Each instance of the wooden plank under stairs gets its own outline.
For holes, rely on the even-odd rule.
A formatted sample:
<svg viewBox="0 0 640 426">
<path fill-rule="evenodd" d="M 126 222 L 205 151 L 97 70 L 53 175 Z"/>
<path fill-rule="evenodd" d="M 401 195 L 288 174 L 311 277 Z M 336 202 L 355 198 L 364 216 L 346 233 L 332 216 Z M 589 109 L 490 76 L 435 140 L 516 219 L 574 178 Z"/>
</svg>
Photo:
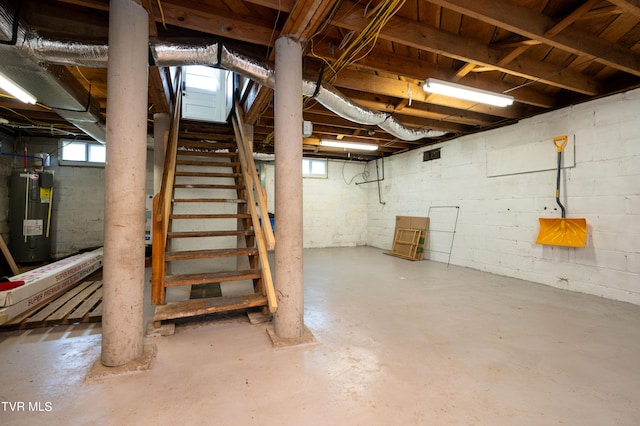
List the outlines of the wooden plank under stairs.
<svg viewBox="0 0 640 426">
<path fill-rule="evenodd" d="M 196 177 L 219 178 L 233 178 L 240 177 L 242 173 L 235 173 L 213 172 L 204 172 L 182 171 L 176 171 L 175 174 L 176 177 Z"/>
<path fill-rule="evenodd" d="M 222 152 L 214 151 L 182 150 L 178 150 L 176 155 L 183 156 L 193 156 L 202 157 L 225 158 L 233 158 L 237 157 L 237 152 L 227 152 L 229 151 Z"/>
<path fill-rule="evenodd" d="M 165 275 L 165 286 L 169 287 L 174 286 L 179 286 L 199 284 L 204 284 L 218 282 L 239 281 L 257 279 L 261 277 L 261 271 L 258 269 L 251 269 L 247 270 L 240 270 L 224 271 L 201 273 L 174 275 Z"/>
<path fill-rule="evenodd" d="M 176 159 L 176 165 L 196 166 L 211 167 L 229 168 L 230 167 L 238 167 L 241 165 L 236 162 L 228 162 L 206 161 L 186 160 Z"/>
<path fill-rule="evenodd" d="M 171 232 L 167 232 L 167 239 L 186 238 L 211 237 L 241 236 L 250 236 L 255 234 L 254 229 L 249 229 L 245 230 L 236 230 L 214 231 L 193 231 Z"/>
<path fill-rule="evenodd" d="M 237 147 L 236 143 L 232 142 L 211 142 L 191 140 L 182 139 L 178 141 L 178 148 L 192 148 L 211 149 L 215 149 L 219 150 L 226 149 L 232 151 L 236 151 Z"/>
<path fill-rule="evenodd" d="M 161 321 L 207 314 L 264 306 L 268 304 L 266 296 L 257 293 L 248 295 L 236 296 L 226 296 L 210 298 L 188 300 L 179 302 L 171 302 L 164 305 L 158 305 L 155 309 L 154 321 Z"/>
<path fill-rule="evenodd" d="M 245 214 L 241 213 L 237 214 L 233 213 L 221 213 L 217 214 L 215 213 L 213 214 L 174 214 L 170 215 L 170 220 L 193 219 L 228 219 L 232 218 L 241 219 L 247 219 L 251 217 L 250 214 Z"/>
<path fill-rule="evenodd" d="M 175 203 L 235 203 L 242 204 L 246 203 L 246 200 L 242 199 L 215 198 L 174 198 L 172 201 Z"/>
<path fill-rule="evenodd" d="M 174 184 L 174 188 L 198 189 L 235 189 L 235 190 L 239 189 L 243 189 L 246 187 L 243 185 L 238 185 L 216 184 Z"/>
<path fill-rule="evenodd" d="M 212 258 L 214 258 L 248 256 L 255 256 L 258 252 L 256 248 L 235 248 L 231 249 L 225 248 L 220 249 L 198 250 L 177 251 L 165 253 L 165 261 L 173 261 Z"/>
<path fill-rule="evenodd" d="M 100 322 L 102 315 L 102 281 L 84 281 L 52 300 L 0 326 L 0 330 L 28 329 L 55 325 L 94 322 Z"/>
</svg>

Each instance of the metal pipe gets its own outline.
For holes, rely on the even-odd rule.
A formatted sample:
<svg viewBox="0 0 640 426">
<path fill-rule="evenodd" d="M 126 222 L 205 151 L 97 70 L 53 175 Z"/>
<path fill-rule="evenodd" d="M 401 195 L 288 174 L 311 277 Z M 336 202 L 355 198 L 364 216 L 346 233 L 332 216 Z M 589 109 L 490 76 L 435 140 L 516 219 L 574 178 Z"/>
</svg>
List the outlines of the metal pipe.
<svg viewBox="0 0 640 426">
<path fill-rule="evenodd" d="M 380 178 L 379 168 L 378 163 L 378 159 L 375 159 L 376 169 L 376 175 L 377 179 L 375 180 L 368 181 L 362 182 L 356 182 L 356 186 L 357 185 L 372 183 L 377 183 L 379 200 L 379 204 L 385 205 L 387 203 L 382 201 L 381 193 L 381 189 L 380 182 L 385 180 L 384 179 L 384 157 L 381 157 L 382 169 L 382 178 Z"/>
</svg>

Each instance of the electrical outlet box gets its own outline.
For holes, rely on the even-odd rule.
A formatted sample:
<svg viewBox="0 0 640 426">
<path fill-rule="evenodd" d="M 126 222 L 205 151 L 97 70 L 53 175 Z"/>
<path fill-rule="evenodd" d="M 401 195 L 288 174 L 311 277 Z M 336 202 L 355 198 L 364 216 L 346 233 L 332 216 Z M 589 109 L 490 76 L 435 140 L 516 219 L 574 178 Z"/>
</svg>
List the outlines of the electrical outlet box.
<svg viewBox="0 0 640 426">
<path fill-rule="evenodd" d="M 308 137 L 312 135 L 313 131 L 313 126 L 312 122 L 308 121 L 303 121 L 302 132 L 303 137 Z"/>
</svg>

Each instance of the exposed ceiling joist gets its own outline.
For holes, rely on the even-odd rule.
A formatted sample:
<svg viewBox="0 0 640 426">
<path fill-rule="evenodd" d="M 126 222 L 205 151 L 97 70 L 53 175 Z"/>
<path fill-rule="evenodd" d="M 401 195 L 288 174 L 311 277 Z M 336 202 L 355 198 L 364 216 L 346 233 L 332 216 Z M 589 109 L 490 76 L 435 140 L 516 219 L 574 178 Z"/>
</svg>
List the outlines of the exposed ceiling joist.
<svg viewBox="0 0 640 426">
<path fill-rule="evenodd" d="M 305 101 L 305 117 L 314 123 L 314 135 L 302 145 L 309 155 L 332 155 L 343 159 L 346 153 L 329 151 L 311 142 L 321 137 L 339 136 L 359 141 L 374 141 L 382 147 L 377 155 L 390 155 L 462 135 L 489 129 L 561 107 L 618 92 L 640 87 L 640 0 L 541 0 L 404 0 L 402 7 L 372 34 L 373 38 L 357 55 L 349 57 L 335 72 L 331 69 L 348 47 L 357 40 L 361 30 L 374 19 L 366 14 L 377 8 L 392 10 L 390 0 L 139 0 L 149 13 L 149 32 L 154 41 L 197 40 L 212 43 L 219 41 L 260 63 L 273 63 L 274 41 L 285 34 L 302 42 L 305 79 L 317 82 L 324 61 L 323 81 L 332 83 L 347 99 L 363 108 L 388 114 L 408 129 L 440 129 L 449 133 L 443 138 L 426 138 L 410 142 L 402 141 L 376 126 L 354 124 L 310 100 Z M 22 0 L 21 23 L 48 39 L 107 44 L 109 0 Z M 22 133 L 46 135 L 51 125 L 79 131 L 51 109 L 52 105 L 27 106 L 0 94 L 0 116 L 10 124 L 0 124 L 7 131 L 20 128 Z M 268 151 L 273 149 L 273 90 L 252 82 L 242 95 L 247 121 L 254 124 L 255 147 Z M 506 108 L 489 107 L 423 92 L 420 84 L 429 77 L 513 96 L 516 103 Z M 65 79 L 75 79 L 74 91 L 90 92 L 96 118 L 103 120 L 106 114 L 106 69 L 66 66 Z M 165 70 L 150 66 L 149 87 L 149 124 L 155 112 L 168 112 L 171 99 L 171 82 Z M 191 122 L 183 137 L 228 139 L 230 135 L 217 127 L 200 122 Z M 0 0 L 2 4 L 15 4 L 17 0 Z M 44 68 L 60 74 L 61 68 Z"/>
<path fill-rule="evenodd" d="M 431 2 L 513 32 L 574 54 L 587 55 L 593 60 L 635 75 L 640 76 L 640 57 L 621 46 L 608 42 L 593 34 L 569 26 L 572 22 L 555 21 L 550 17 L 536 13 L 527 8 L 506 0 L 429 0 Z M 594 3 L 588 0 L 583 6 L 589 7 Z M 582 14 L 587 12 L 579 10 Z"/>
</svg>

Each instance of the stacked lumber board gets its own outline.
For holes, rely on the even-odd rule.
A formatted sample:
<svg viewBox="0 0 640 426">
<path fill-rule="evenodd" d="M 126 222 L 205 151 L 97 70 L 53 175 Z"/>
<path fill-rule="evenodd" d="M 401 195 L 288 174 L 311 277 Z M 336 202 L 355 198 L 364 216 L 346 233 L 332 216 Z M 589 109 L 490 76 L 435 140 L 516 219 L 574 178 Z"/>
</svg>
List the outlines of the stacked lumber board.
<svg viewBox="0 0 640 426">
<path fill-rule="evenodd" d="M 10 281 L 24 281 L 24 285 L 5 291 L 0 291 L 0 325 L 4 324 L 25 313 L 35 310 L 74 286 L 102 266 L 103 248 L 92 251 L 78 254 L 15 276 L 11 277 Z"/>
<path fill-rule="evenodd" d="M 95 322 L 101 321 L 102 315 L 102 281 L 95 281 L 87 280 L 68 290 L 57 297 L 0 325 L 0 330 L 26 329 L 64 324 Z"/>
</svg>

